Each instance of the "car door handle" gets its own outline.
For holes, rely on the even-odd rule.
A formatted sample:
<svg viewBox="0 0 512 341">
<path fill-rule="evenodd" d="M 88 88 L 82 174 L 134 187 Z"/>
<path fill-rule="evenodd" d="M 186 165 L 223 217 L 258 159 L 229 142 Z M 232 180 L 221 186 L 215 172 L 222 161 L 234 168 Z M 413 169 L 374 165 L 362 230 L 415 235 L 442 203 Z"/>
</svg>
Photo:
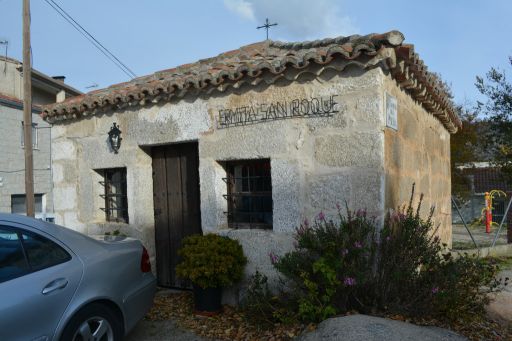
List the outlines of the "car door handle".
<svg viewBox="0 0 512 341">
<path fill-rule="evenodd" d="M 43 288 L 42 293 L 44 295 L 48 294 L 57 290 L 62 289 L 67 286 L 68 282 L 67 280 L 63 278 L 59 278 L 49 283 Z"/>
</svg>

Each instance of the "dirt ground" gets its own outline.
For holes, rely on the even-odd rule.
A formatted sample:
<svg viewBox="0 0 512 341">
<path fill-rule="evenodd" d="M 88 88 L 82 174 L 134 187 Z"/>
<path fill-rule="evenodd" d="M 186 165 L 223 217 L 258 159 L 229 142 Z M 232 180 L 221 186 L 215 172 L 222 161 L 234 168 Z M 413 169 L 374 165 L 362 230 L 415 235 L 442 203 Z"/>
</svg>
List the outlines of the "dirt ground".
<svg viewBox="0 0 512 341">
<path fill-rule="evenodd" d="M 158 341 L 162 340 L 185 341 L 206 341 L 210 339 L 200 337 L 189 331 L 186 331 L 180 328 L 172 320 L 160 321 L 153 321 L 143 320 L 138 323 L 134 330 L 130 332 L 124 341 Z"/>
<path fill-rule="evenodd" d="M 454 224 L 452 227 L 452 237 L 453 249 L 471 249 L 475 248 L 474 244 L 469 233 L 463 225 Z M 487 234 L 484 226 L 469 226 L 471 233 L 480 247 L 487 247 L 491 245 L 496 233 L 498 229 L 496 226 L 491 229 L 491 233 Z M 507 244 L 507 236 L 506 225 L 502 229 L 498 239 L 497 240 L 496 245 L 500 245 Z"/>
</svg>

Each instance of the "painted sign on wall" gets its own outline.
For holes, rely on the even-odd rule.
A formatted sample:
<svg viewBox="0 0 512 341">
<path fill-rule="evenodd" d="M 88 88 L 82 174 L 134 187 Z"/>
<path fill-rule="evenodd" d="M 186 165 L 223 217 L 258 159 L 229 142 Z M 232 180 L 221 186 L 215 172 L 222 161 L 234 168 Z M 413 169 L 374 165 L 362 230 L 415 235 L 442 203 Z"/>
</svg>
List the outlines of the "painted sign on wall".
<svg viewBox="0 0 512 341">
<path fill-rule="evenodd" d="M 338 102 L 334 99 L 339 95 L 332 95 L 328 97 L 315 97 L 308 99 L 296 99 L 289 101 L 281 101 L 238 107 L 231 109 L 223 109 L 219 110 L 217 120 L 217 128 L 220 129 L 236 126 L 240 126 L 265 122 L 292 118 L 323 117 L 328 117 L 338 112 Z"/>
</svg>

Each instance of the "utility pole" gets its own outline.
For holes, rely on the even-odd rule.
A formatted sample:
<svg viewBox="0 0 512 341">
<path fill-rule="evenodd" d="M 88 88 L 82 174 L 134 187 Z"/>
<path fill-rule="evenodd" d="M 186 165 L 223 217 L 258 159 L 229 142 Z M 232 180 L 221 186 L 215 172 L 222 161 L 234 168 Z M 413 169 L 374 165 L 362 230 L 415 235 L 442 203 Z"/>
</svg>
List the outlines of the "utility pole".
<svg viewBox="0 0 512 341">
<path fill-rule="evenodd" d="M 23 0 L 23 83 L 23 87 L 24 137 L 25 169 L 25 184 L 26 206 L 26 212 L 27 216 L 34 217 L 35 213 L 34 204 L 34 186 L 33 163 L 32 127 L 32 101 L 31 62 L 30 26 L 30 0 Z"/>
</svg>

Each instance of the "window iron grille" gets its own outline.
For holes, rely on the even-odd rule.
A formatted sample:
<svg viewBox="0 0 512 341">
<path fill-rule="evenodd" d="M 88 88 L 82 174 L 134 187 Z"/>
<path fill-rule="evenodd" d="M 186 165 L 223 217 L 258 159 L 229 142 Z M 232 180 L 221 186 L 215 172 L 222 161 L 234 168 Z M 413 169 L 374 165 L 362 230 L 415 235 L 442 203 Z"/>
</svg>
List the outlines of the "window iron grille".
<svg viewBox="0 0 512 341">
<path fill-rule="evenodd" d="M 223 213 L 227 214 L 228 224 L 231 228 L 249 228 L 272 229 L 272 216 L 273 212 L 270 161 L 271 160 L 265 159 L 263 160 L 251 160 L 227 162 L 226 165 L 227 177 L 222 179 L 227 185 L 227 194 L 223 195 L 228 204 L 228 211 Z"/>
<path fill-rule="evenodd" d="M 126 172 L 126 168 L 115 168 L 111 169 L 104 169 L 103 174 L 104 180 L 99 182 L 104 188 L 104 193 L 99 196 L 104 199 L 105 207 L 99 208 L 106 213 L 106 220 L 110 222 L 119 222 L 128 223 L 128 208 L 127 193 Z"/>
</svg>

